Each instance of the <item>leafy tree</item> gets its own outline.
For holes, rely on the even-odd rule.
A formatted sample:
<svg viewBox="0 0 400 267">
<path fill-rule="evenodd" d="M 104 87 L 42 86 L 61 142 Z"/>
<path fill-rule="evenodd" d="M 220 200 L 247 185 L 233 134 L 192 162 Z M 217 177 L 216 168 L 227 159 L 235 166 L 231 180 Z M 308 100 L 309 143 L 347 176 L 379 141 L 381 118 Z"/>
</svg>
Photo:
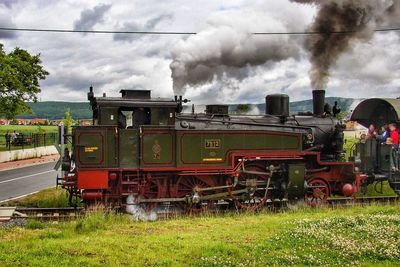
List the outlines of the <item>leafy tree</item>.
<svg viewBox="0 0 400 267">
<path fill-rule="evenodd" d="M 339 112 L 341 113 L 337 114 L 337 116 L 336 116 L 338 120 L 342 120 L 341 121 L 345 119 L 345 113 L 343 112 Z"/>
<path fill-rule="evenodd" d="M 72 117 L 70 111 L 70 109 L 66 109 L 68 110 L 65 113 L 65 119 L 64 117 L 63 122 L 64 126 L 68 126 L 68 127 L 76 124 L 76 122 Z"/>
<path fill-rule="evenodd" d="M 238 106 L 237 104 L 236 112 L 239 114 L 244 114 L 248 112 L 249 112 L 250 108 L 251 107 L 247 104 L 239 104 Z"/>
<path fill-rule="evenodd" d="M 44 80 L 49 73 L 41 66 L 40 54 L 32 56 L 25 50 L 18 48 L 18 47 L 8 54 L 6 54 L 3 48 L 3 44 L 0 44 L 0 117 L 4 117 L 8 119 L 13 119 L 16 115 L 31 112 L 30 107 L 25 103 L 29 101 L 37 102 L 37 95 L 40 91 L 39 80 Z"/>
</svg>

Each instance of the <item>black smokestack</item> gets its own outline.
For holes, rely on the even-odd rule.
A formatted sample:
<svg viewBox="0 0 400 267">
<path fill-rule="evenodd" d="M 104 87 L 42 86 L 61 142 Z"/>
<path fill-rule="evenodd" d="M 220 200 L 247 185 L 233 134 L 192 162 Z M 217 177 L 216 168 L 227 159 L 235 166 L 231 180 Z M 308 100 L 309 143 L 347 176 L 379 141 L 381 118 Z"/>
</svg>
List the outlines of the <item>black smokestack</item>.
<svg viewBox="0 0 400 267">
<path fill-rule="evenodd" d="M 325 100 L 325 90 L 314 90 L 312 91 L 313 97 L 313 111 L 314 115 L 318 116 L 322 116 L 324 112 Z"/>
</svg>

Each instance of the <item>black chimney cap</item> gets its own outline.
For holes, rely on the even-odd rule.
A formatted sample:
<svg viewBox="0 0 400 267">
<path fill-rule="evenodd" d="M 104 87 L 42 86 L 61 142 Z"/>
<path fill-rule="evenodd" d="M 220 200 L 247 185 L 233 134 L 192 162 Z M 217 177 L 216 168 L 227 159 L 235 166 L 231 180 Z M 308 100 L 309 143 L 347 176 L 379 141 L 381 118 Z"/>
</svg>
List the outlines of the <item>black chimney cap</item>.
<svg viewBox="0 0 400 267">
<path fill-rule="evenodd" d="M 127 89 L 123 89 L 119 91 L 121 92 L 122 98 L 131 99 L 151 99 L 151 90 L 137 90 Z"/>
</svg>

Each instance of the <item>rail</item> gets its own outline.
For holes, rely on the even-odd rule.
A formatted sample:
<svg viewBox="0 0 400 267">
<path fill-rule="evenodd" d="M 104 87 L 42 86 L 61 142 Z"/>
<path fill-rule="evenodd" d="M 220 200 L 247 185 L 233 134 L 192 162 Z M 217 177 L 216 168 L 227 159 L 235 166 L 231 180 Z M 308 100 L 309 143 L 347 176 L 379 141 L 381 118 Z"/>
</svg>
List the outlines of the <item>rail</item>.
<svg viewBox="0 0 400 267">
<path fill-rule="evenodd" d="M 34 219 L 42 221 L 68 221 L 77 219 L 83 217 L 85 214 L 85 209 L 80 207 L 78 208 L 69 207 L 63 208 L 37 208 L 15 207 L 1 207 L 2 211 L 9 209 L 8 215 L 2 215 L 0 211 L 0 222 L 4 222 L 15 219 Z M 375 203 L 396 203 L 400 201 L 400 196 L 373 196 L 371 197 L 365 197 L 353 198 L 349 197 L 329 198 L 328 197 L 326 205 L 321 205 L 318 207 L 344 207 L 356 205 L 361 205 Z M 276 201 L 272 200 L 271 201 L 267 201 L 265 207 L 271 211 L 279 211 L 284 210 L 291 201 L 283 200 Z M 216 210 L 212 209 L 206 211 L 207 215 L 209 213 L 221 214 L 232 211 L 232 210 L 224 208 Z M 169 212 L 162 212 L 157 215 L 163 215 L 159 218 L 173 218 L 168 215 L 177 215 L 176 210 L 173 209 Z M 223 206 L 229 203 L 218 203 Z"/>
<path fill-rule="evenodd" d="M 84 215 L 84 208 L 75 208 L 71 207 L 61 208 L 36 208 L 16 207 L 11 219 L 21 218 L 30 219 L 35 219 L 47 221 L 66 221 L 75 219 L 80 217 Z"/>
</svg>

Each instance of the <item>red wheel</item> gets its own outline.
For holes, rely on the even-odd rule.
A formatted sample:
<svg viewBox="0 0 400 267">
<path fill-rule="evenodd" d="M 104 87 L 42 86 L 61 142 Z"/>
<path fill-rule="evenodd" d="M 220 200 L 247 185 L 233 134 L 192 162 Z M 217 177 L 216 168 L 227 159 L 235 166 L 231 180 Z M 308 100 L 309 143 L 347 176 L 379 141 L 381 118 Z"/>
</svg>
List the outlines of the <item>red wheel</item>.
<svg viewBox="0 0 400 267">
<path fill-rule="evenodd" d="M 308 181 L 307 184 L 306 192 L 305 196 L 305 200 L 307 204 L 313 207 L 320 206 L 326 204 L 328 198 L 330 194 L 330 191 L 328 183 L 325 180 L 317 178 L 315 178 Z"/>
<path fill-rule="evenodd" d="M 188 200 L 188 202 L 182 202 L 178 204 L 185 212 L 190 214 L 203 212 L 209 209 L 215 205 L 215 201 L 203 201 L 198 198 L 206 194 L 205 192 L 198 191 L 198 189 L 210 187 L 214 186 L 214 182 L 212 177 L 181 176 L 177 181 L 174 188 L 173 193 L 174 197 L 181 198 L 186 197 Z M 212 194 L 215 191 L 207 191 L 207 194 Z"/>
<path fill-rule="evenodd" d="M 163 196 L 161 188 L 162 187 L 159 180 L 144 180 L 141 185 L 138 198 L 139 200 L 144 199 L 155 199 L 162 198 Z M 141 203 L 141 205 L 146 211 L 150 211 L 156 207 L 158 203 L 156 202 L 144 202 L 146 203 Z"/>
<path fill-rule="evenodd" d="M 264 173 L 267 171 L 262 166 L 256 165 L 250 165 L 245 167 L 245 170 L 250 173 L 242 173 L 238 179 L 238 183 L 235 188 L 232 188 L 228 190 L 229 193 L 238 208 L 254 211 L 261 209 L 265 206 L 266 201 L 270 198 L 270 191 L 266 190 L 268 183 L 269 176 L 260 174 L 258 173 Z M 232 183 L 230 178 L 227 183 Z M 238 193 L 234 191 L 244 191 L 243 192 Z"/>
</svg>

